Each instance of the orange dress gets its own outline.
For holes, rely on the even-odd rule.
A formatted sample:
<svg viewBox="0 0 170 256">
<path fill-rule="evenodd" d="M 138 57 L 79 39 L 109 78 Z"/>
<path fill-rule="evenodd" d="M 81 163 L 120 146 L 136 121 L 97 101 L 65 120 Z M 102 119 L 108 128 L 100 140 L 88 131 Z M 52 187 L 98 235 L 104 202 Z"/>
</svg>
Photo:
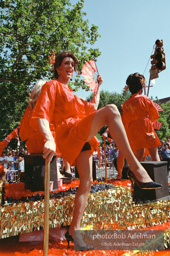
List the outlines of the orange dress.
<svg viewBox="0 0 170 256">
<path fill-rule="evenodd" d="M 19 135 L 22 141 L 26 141 L 26 143 L 27 149 L 30 154 L 42 154 L 43 152 L 44 143 L 46 142 L 46 141 L 41 133 L 37 130 L 32 128 L 29 124 L 30 118 L 33 110 L 32 110 L 30 106 L 28 106 L 25 111 L 20 123 L 20 130 Z M 52 133 L 53 137 L 55 137 L 55 132 L 54 125 L 52 124 L 50 124 L 50 129 Z M 56 151 L 57 157 L 61 156 L 61 154 L 56 146 Z"/>
<path fill-rule="evenodd" d="M 133 95 L 126 101 L 125 101 L 122 108 L 123 110 L 122 120 L 124 124 L 129 141 L 133 151 L 144 148 L 150 148 L 159 146 L 161 144 L 153 126 L 153 121 L 157 120 L 159 118 L 159 114 L 152 101 L 145 95 L 141 95 L 137 93 Z"/>
<path fill-rule="evenodd" d="M 41 91 L 41 93 L 34 108 L 30 122 L 31 127 L 37 127 L 37 119 L 43 118 L 49 121 L 49 123 L 54 123 L 55 131 L 55 140 L 58 147 L 62 155 L 71 165 L 75 165 L 75 159 L 76 159 L 87 140 L 91 126 L 92 121 L 96 111 L 93 104 L 89 102 L 83 100 L 77 97 L 70 88 L 63 84 L 57 80 L 51 80 L 44 85 Z M 94 143 L 94 138 L 89 142 L 94 148 L 93 141 Z"/>
</svg>

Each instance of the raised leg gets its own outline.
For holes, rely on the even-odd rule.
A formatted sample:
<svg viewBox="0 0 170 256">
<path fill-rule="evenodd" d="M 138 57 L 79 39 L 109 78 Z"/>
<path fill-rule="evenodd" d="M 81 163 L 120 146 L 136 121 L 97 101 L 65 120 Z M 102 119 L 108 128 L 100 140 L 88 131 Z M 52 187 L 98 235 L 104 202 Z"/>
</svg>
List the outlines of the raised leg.
<svg viewBox="0 0 170 256">
<path fill-rule="evenodd" d="M 65 173 L 66 172 L 71 174 L 71 170 L 70 165 L 65 159 L 64 157 L 63 160 L 65 169 Z"/>
<path fill-rule="evenodd" d="M 131 149 L 121 118 L 120 114 L 116 106 L 111 104 L 97 111 L 93 119 L 89 135 L 87 141 L 89 141 L 104 125 L 108 125 L 109 131 L 109 132 L 111 136 L 126 159 L 128 163 L 130 168 L 134 173 L 137 178 L 140 182 L 150 182 L 152 181 L 146 171 L 139 162 L 136 158 Z"/>
</svg>

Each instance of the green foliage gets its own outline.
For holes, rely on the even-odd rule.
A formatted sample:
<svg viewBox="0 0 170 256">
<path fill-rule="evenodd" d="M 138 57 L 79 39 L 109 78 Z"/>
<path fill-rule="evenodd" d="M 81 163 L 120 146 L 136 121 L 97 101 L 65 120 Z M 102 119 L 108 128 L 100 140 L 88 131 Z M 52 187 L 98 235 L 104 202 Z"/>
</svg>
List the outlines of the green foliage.
<svg viewBox="0 0 170 256">
<path fill-rule="evenodd" d="M 100 134 L 98 133 L 97 132 L 96 136 L 98 140 L 102 140 L 102 138 Z"/>
<path fill-rule="evenodd" d="M 1 15 L 2 23 L 0 35 L 0 49 L 1 53 L 0 58 L 1 65 L 0 72 L 0 94 L 1 98 L 0 107 L 1 114 L 0 135 L 0 141 L 13 129 L 18 125 L 27 104 L 28 94 L 30 90 L 30 86 L 34 84 L 38 79 L 49 79 L 53 78 L 48 61 L 48 57 L 51 53 L 53 48 L 55 53 L 68 49 L 74 53 L 80 61 L 78 69 L 80 71 L 83 65 L 87 60 L 92 59 L 96 60 L 100 54 L 99 50 L 92 47 L 99 36 L 96 25 L 89 27 L 88 20 L 85 19 L 86 13 L 82 11 L 84 0 L 77 0 L 76 4 L 72 5 L 70 0 L 43 0 L 39 1 L 33 0 L 4 0 L 1 4 Z M 81 86 L 80 77 L 77 77 L 74 90 L 77 90 Z M 87 87 L 83 84 L 85 88 Z"/>
<path fill-rule="evenodd" d="M 162 123 L 162 125 L 160 129 L 157 133 L 159 138 L 162 140 L 167 140 L 165 139 L 170 138 L 170 101 L 167 102 L 163 104 L 157 103 L 161 105 L 161 106 L 164 111 L 159 112 L 160 116 L 159 120 L 158 121 Z"/>
</svg>

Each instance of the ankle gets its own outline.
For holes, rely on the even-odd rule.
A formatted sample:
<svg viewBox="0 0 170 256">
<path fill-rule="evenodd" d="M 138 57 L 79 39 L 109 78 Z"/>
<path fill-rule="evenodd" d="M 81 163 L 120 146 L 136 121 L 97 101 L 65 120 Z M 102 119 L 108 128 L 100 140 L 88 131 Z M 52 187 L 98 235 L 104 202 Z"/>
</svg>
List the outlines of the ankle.
<svg viewBox="0 0 170 256">
<path fill-rule="evenodd" d="M 74 238 L 74 236 L 75 232 L 79 230 L 80 229 L 73 228 L 69 228 L 68 232 L 69 232 L 72 237 Z"/>
<path fill-rule="evenodd" d="M 153 181 L 148 174 L 146 170 L 142 167 L 143 168 L 138 168 L 135 170 L 133 170 L 133 172 L 135 176 L 139 181 L 144 182 L 152 182 Z"/>
</svg>

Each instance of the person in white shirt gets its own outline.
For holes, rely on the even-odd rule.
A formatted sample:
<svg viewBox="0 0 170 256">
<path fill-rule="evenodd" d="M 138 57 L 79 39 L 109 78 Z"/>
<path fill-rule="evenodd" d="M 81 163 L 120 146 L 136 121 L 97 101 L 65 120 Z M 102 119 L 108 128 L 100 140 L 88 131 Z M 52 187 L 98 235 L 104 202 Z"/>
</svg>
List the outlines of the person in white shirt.
<svg viewBox="0 0 170 256">
<path fill-rule="evenodd" d="M 18 160 L 18 172 L 19 170 L 17 181 L 20 181 L 22 177 L 23 176 L 24 176 L 25 169 L 24 166 L 24 155 L 21 153 L 19 153 Z"/>
<path fill-rule="evenodd" d="M 4 168 L 8 169 L 9 161 L 8 155 L 7 157 L 5 153 L 6 152 L 2 152 L 2 154 L 0 158 L 0 165 L 1 163 L 4 167 Z"/>
</svg>

